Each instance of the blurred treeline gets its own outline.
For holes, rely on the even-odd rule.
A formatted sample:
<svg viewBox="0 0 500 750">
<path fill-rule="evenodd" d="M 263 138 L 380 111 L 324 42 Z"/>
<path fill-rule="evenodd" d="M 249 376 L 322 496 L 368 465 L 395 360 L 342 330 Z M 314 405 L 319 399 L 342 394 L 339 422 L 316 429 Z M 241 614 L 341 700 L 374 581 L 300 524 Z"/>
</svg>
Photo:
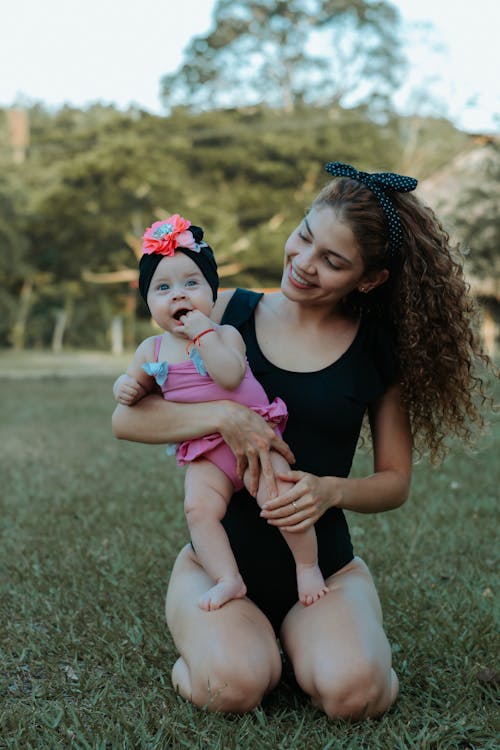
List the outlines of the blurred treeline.
<svg viewBox="0 0 500 750">
<path fill-rule="evenodd" d="M 214 29 L 203 38 L 193 39 L 182 68 L 162 81 L 166 116 L 156 116 L 134 108 L 126 112 L 98 104 L 84 110 L 68 107 L 52 111 L 37 103 L 0 112 L 0 347 L 110 349 L 112 328 L 123 330 L 125 347 L 131 347 L 150 330 L 147 312 L 136 291 L 136 270 L 142 232 L 154 221 L 176 211 L 202 226 L 219 262 L 222 286 L 273 287 L 280 282 L 283 243 L 327 178 L 322 166 L 329 160 L 347 161 L 365 170 L 390 169 L 425 179 L 470 147 L 472 139 L 441 116 L 400 116 L 391 110 L 387 93 L 396 87 L 397 52 L 396 17 L 387 3 L 319 3 L 316 15 L 307 15 L 301 2 L 217 2 Z M 357 57 L 337 43 L 328 60 L 309 53 L 305 41 L 312 27 L 313 33 L 346 34 Z M 476 247 L 471 270 L 481 276 L 491 270 L 491 259 L 498 245 L 490 227 Z M 460 212 L 461 232 L 466 241 L 481 236 L 478 227 L 486 213 L 467 210 L 475 199 L 471 193 L 466 210 Z M 373 89 L 353 107 L 348 95 L 369 81 Z M 256 77 L 249 79 L 249 59 Z"/>
<path fill-rule="evenodd" d="M 205 237 L 215 250 L 221 270 L 222 286 L 275 286 L 280 281 L 283 243 L 326 178 L 322 165 L 329 160 L 343 160 L 369 169 L 400 169 L 426 177 L 463 149 L 469 139 L 444 120 L 394 119 L 383 126 L 376 125 L 359 110 L 337 110 L 306 108 L 288 114 L 264 107 L 217 111 L 195 114 L 179 109 L 164 118 L 138 111 L 120 112 L 113 108 L 96 106 L 84 111 L 68 108 L 52 113 L 38 105 L 27 110 L 30 136 L 25 158 L 15 160 L 7 137 L 0 156 L 0 281 L 0 346 L 50 347 L 64 330 L 64 342 L 68 347 L 109 348 L 110 322 L 117 316 L 124 318 L 125 346 L 133 346 L 147 315 L 129 273 L 101 277 L 97 275 L 137 268 L 137 252 L 145 226 L 176 211 L 205 228 Z M 3 111 L 0 126 L 8 134 L 8 112 Z M 411 145 L 418 130 L 417 147 Z"/>
</svg>

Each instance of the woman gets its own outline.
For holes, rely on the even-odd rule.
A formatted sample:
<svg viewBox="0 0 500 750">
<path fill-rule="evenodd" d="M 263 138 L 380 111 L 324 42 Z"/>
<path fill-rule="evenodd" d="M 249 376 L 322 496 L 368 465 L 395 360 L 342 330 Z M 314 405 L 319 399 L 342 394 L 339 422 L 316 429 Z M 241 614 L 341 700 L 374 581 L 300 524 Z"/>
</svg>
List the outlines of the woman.
<svg viewBox="0 0 500 750">
<path fill-rule="evenodd" d="M 288 404 L 289 420 L 282 441 L 256 413 L 228 401 L 194 405 L 167 403 L 152 395 L 132 407 L 118 406 L 112 419 L 116 437 L 151 443 L 175 442 L 219 431 L 236 456 L 240 475 L 248 465 L 254 494 L 262 472 L 272 499 L 262 511 L 245 490 L 232 497 L 224 523 L 249 594 L 213 612 L 203 612 L 195 603 L 211 583 L 202 569 L 190 544 L 180 552 L 171 574 L 166 603 L 167 622 L 180 655 L 173 668 L 172 679 L 180 694 L 197 705 L 228 712 L 242 712 L 255 708 L 280 679 L 281 659 L 275 635 L 279 637 L 301 687 L 327 716 L 354 719 L 379 716 L 393 704 L 399 691 L 375 586 L 365 563 L 353 553 L 343 509 L 371 514 L 399 507 L 409 492 L 413 444 L 430 449 L 432 459 L 440 456 L 446 433 L 470 438 L 469 420 L 482 421 L 473 401 L 473 392 L 483 387 L 469 369 L 474 357 L 482 356 L 470 327 L 471 307 L 459 264 L 452 258 L 448 238 L 433 213 L 412 196 L 417 181 L 389 173 L 371 175 L 337 162 L 326 165 L 334 179 L 319 194 L 306 216 L 286 242 L 281 292 L 261 296 L 243 290 L 221 293 L 213 318 L 237 327 L 245 340 L 250 367 L 271 399 L 279 395 Z M 300 532 L 315 523 L 320 565 L 330 592 L 308 608 L 297 602 L 293 560 L 277 528 Z M 374 474 L 358 480 L 348 477 L 364 413 L 368 413 L 373 444 Z M 294 468 L 275 478 L 269 456 L 271 448 L 281 453 Z"/>
</svg>

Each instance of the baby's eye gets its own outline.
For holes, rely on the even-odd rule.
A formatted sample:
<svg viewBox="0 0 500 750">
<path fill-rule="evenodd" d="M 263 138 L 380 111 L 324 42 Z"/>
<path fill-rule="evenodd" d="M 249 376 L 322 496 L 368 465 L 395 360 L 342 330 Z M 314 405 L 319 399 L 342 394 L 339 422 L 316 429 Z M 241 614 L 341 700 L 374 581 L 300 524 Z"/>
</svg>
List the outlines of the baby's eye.
<svg viewBox="0 0 500 750">
<path fill-rule="evenodd" d="M 167 291 L 169 288 L 168 284 L 164 283 L 160 283 L 162 284 L 159 284 L 158 289 L 160 291 Z"/>
<path fill-rule="evenodd" d="M 197 285 L 197 281 L 195 280 L 189 280 L 186 282 L 186 286 L 195 286 Z"/>
</svg>

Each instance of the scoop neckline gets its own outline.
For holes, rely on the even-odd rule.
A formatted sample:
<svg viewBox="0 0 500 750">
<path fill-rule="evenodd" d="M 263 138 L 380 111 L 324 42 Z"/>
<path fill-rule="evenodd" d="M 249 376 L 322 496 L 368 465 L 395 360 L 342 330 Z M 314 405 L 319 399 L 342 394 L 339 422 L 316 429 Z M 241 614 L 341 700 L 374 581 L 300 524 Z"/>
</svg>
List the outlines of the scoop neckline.
<svg viewBox="0 0 500 750">
<path fill-rule="evenodd" d="M 360 317 L 358 327 L 352 341 L 342 354 L 335 360 L 319 370 L 305 371 L 298 371 L 285 369 L 277 365 L 267 358 L 263 352 L 258 341 L 255 320 L 255 308 L 252 317 L 251 328 L 254 341 L 257 350 L 261 358 L 271 367 L 281 372 L 299 376 L 303 376 L 319 374 L 323 373 L 333 368 L 342 362 L 351 352 L 360 337 L 363 326 L 363 316 Z"/>
</svg>

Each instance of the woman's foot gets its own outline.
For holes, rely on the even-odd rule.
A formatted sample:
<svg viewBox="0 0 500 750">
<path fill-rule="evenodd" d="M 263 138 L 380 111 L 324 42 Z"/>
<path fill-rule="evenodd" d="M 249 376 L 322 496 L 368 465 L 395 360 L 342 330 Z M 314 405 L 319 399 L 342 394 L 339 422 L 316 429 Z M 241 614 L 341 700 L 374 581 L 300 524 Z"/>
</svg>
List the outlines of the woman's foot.
<svg viewBox="0 0 500 750">
<path fill-rule="evenodd" d="M 327 594 L 329 590 L 326 584 L 318 564 L 309 565 L 296 565 L 298 593 L 300 602 L 305 606 L 309 606 Z"/>
<path fill-rule="evenodd" d="M 202 610 L 209 611 L 218 609 L 230 600 L 244 597 L 246 593 L 246 587 L 240 575 L 231 577 L 222 578 L 211 588 L 203 595 L 198 599 L 198 604 Z"/>
</svg>

